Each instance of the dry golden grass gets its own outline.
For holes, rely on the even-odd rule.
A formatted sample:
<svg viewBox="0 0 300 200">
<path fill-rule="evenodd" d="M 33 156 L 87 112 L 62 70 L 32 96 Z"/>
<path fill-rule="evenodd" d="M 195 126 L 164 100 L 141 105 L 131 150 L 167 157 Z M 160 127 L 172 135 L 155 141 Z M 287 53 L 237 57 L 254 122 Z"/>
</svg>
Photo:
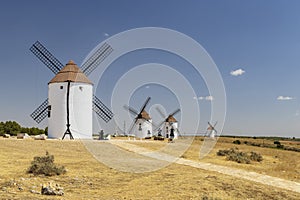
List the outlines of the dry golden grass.
<svg viewBox="0 0 300 200">
<path fill-rule="evenodd" d="M 203 159 L 200 160 L 203 162 L 207 162 L 221 165 L 243 169 L 250 171 L 254 171 L 259 173 L 277 177 L 289 180 L 300 182 L 300 153 L 298 152 L 288 151 L 274 148 L 267 148 L 251 146 L 243 144 L 245 141 L 259 143 L 268 143 L 272 144 L 274 141 L 266 140 L 233 138 L 219 138 L 219 139 L 213 150 Z M 227 161 L 225 157 L 221 157 L 216 155 L 217 151 L 224 149 L 235 148 L 236 146 L 240 151 L 249 152 L 254 151 L 261 154 L 264 160 L 261 163 L 255 162 L 251 164 L 241 164 L 230 161 Z M 184 155 L 185 158 L 193 160 L 199 160 L 199 148 L 202 144 L 201 138 L 196 138 L 193 143 L 189 149 Z M 233 144 L 233 141 L 238 139 L 243 143 L 240 145 Z M 294 145 L 298 145 L 300 143 L 293 142 Z"/>
<path fill-rule="evenodd" d="M 261 184 L 216 173 L 177 164 L 172 164 L 165 168 L 154 172 L 139 174 L 120 172 L 110 168 L 96 161 L 91 154 L 90 155 L 80 141 L 58 141 L 54 140 L 40 141 L 32 140 L 0 139 L 0 164 L 1 168 L 0 175 L 0 195 L 1 199 L 201 199 L 206 196 L 217 199 L 299 199 L 299 193 L 289 191 L 268 186 Z M 46 151 L 55 156 L 55 163 L 65 166 L 68 171 L 65 175 L 51 177 L 35 176 L 25 173 L 34 156 L 38 156 L 44 155 Z M 243 168 L 255 171 L 259 169 L 263 171 L 268 162 L 273 162 L 273 156 L 279 156 L 274 160 L 278 163 L 286 162 L 285 154 L 299 156 L 293 152 L 279 151 L 275 149 L 267 149 L 259 148 L 255 149 L 262 154 L 266 160 L 262 164 L 248 165 L 236 165 L 232 162 L 223 160 L 223 158 L 214 156 L 214 152 L 204 159 L 206 162 L 210 162 Z M 50 197 L 31 193 L 30 190 L 40 191 L 41 184 L 49 182 L 52 181 L 59 184 L 64 188 L 65 194 L 63 197 Z M 189 159 L 197 160 L 199 151 L 200 140 L 195 140 L 193 144 L 185 155 Z M 155 149 L 159 148 L 163 143 L 155 142 L 156 143 L 149 142 L 142 145 Z M 218 143 L 213 151 L 217 151 L 220 148 L 232 147 L 232 143 Z M 282 170 L 288 171 L 291 168 L 287 165 L 278 164 L 276 170 L 285 166 Z M 241 150 L 247 150 L 247 146 L 239 146 Z M 18 186 L 22 186 L 23 190 L 19 191 Z M 289 178 L 290 176 L 281 175 L 284 178 Z M 11 186 L 10 181 L 17 184 Z M 294 158 L 294 163 L 297 163 L 296 158 Z"/>
</svg>

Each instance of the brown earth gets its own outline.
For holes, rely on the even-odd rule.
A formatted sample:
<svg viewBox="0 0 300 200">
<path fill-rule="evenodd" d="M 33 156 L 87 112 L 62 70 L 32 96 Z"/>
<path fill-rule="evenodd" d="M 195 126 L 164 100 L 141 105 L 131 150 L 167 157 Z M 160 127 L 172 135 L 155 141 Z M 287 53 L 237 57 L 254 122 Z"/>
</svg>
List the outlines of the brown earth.
<svg viewBox="0 0 300 200">
<path fill-rule="evenodd" d="M 89 153 L 84 145 L 79 141 L 71 141 L 49 140 L 44 141 L 30 140 L 18 140 L 13 138 L 11 139 L 0 139 L 0 164 L 1 168 L 0 175 L 0 193 L 1 199 L 200 199 L 208 197 L 211 199 L 299 199 L 300 194 L 292 191 L 259 183 L 212 171 L 205 170 L 185 165 L 173 163 L 164 168 L 152 172 L 142 173 L 131 173 L 118 171 L 99 162 Z M 243 164 L 239 164 L 226 160 L 222 157 L 215 156 L 215 152 L 219 149 L 229 148 L 235 145 L 226 140 L 219 140 L 212 152 L 206 157 L 200 160 L 203 162 L 211 163 L 270 175 L 293 181 L 299 181 L 299 153 L 241 145 L 237 146 L 242 150 L 255 150 L 263 155 L 264 159 L 263 163 L 254 163 L 249 165 Z M 44 155 L 46 151 L 55 156 L 55 162 L 60 165 L 64 165 L 68 171 L 65 175 L 49 177 L 39 176 L 35 176 L 25 173 L 34 156 L 39 156 Z M 61 185 L 64 189 L 65 195 L 62 197 L 46 196 L 32 193 L 31 190 L 39 192 L 42 184 L 49 182 L 52 181 Z M 199 151 L 202 141 L 198 138 L 192 144 L 188 150 L 182 157 L 188 160 L 199 161 Z M 152 150 L 159 149 L 166 143 L 155 142 L 135 142 L 134 145 Z"/>
</svg>

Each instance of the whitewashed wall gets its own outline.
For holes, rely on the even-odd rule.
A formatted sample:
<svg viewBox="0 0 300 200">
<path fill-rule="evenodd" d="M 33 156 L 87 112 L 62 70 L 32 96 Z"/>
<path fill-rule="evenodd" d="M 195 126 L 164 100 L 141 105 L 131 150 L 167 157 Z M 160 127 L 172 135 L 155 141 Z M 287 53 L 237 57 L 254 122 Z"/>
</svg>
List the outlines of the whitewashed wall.
<svg viewBox="0 0 300 200">
<path fill-rule="evenodd" d="M 74 138 L 77 139 L 92 139 L 92 106 L 93 86 L 89 84 L 81 83 L 77 83 L 71 82 L 70 87 L 69 105 L 70 111 L 70 129 Z M 49 84 L 48 96 L 49 98 L 49 105 L 51 105 L 51 109 L 50 118 L 48 118 L 48 138 L 62 138 L 66 130 L 67 118 L 67 109 L 66 105 L 67 97 L 66 99 L 67 91 L 67 81 L 62 83 L 53 83 Z M 63 87 L 61 90 L 61 86 Z"/>
<path fill-rule="evenodd" d="M 163 132 L 163 137 L 167 137 L 168 134 L 168 138 L 170 137 L 170 133 L 172 126 L 174 129 L 174 139 L 177 139 L 178 137 L 178 122 L 168 123 L 170 122 L 166 122 L 164 123 Z"/>
<path fill-rule="evenodd" d="M 153 133 L 152 132 L 152 120 L 148 120 L 151 122 L 149 122 L 146 120 L 142 119 L 138 119 L 133 130 L 134 130 L 133 134 L 138 138 L 143 138 L 151 136 L 149 137 L 151 137 Z M 139 130 L 139 124 L 141 124 L 141 129 L 143 130 Z M 149 130 L 151 134 L 149 136 L 148 131 Z"/>
</svg>

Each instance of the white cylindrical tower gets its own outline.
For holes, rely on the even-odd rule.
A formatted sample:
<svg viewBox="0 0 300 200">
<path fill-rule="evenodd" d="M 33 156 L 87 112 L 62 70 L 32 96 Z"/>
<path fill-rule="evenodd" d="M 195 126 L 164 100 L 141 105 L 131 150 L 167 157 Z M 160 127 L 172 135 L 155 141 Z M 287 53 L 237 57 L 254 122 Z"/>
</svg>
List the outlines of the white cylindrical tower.
<svg viewBox="0 0 300 200">
<path fill-rule="evenodd" d="M 163 136 L 167 138 L 170 138 L 173 134 L 173 139 L 177 139 L 178 137 L 178 123 L 176 119 L 172 116 L 170 116 L 165 120 L 163 130 Z"/>
<path fill-rule="evenodd" d="M 67 129 L 67 123 L 68 111 L 69 113 L 69 119 L 70 129 L 72 136 L 76 139 L 92 139 L 92 108 L 93 86 L 90 80 L 86 76 L 73 61 L 69 61 L 69 63 L 49 82 L 48 87 L 48 138 L 62 138 Z"/>
<path fill-rule="evenodd" d="M 134 134 L 137 138 L 141 138 L 152 137 L 152 120 L 149 115 L 146 111 L 142 111 L 140 115 L 138 116 L 136 121 L 134 130 Z"/>
</svg>

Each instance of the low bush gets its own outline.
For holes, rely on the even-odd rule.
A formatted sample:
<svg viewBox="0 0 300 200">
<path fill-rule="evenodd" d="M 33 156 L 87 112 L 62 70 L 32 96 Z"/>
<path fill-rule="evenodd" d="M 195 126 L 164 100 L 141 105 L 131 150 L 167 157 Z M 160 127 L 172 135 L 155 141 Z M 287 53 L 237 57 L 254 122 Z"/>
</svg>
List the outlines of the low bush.
<svg viewBox="0 0 300 200">
<path fill-rule="evenodd" d="M 226 156 L 232 153 L 235 153 L 236 150 L 232 148 L 231 148 L 227 150 L 219 150 L 217 153 L 218 156 Z"/>
<path fill-rule="evenodd" d="M 250 158 L 252 161 L 261 162 L 263 159 L 262 155 L 258 153 L 254 152 L 250 152 Z"/>
<path fill-rule="evenodd" d="M 236 140 L 232 142 L 235 144 L 236 144 L 240 145 L 241 143 L 241 141 L 240 140 Z"/>
<path fill-rule="evenodd" d="M 281 145 L 280 141 L 274 141 L 274 144 L 279 145 Z"/>
<path fill-rule="evenodd" d="M 47 151 L 45 156 L 37 156 L 33 158 L 35 159 L 31 162 L 31 166 L 29 167 L 27 172 L 29 173 L 33 173 L 35 175 L 42 175 L 49 176 L 58 175 L 66 173 L 65 167 L 63 166 L 57 166 L 54 162 L 54 156 L 49 154 Z"/>
<path fill-rule="evenodd" d="M 237 149 L 236 149 L 230 148 L 232 149 L 224 150 L 219 150 L 217 153 L 218 156 L 226 156 L 227 160 L 234 161 L 238 163 L 242 163 L 249 164 L 251 163 L 251 161 L 261 162 L 263 160 L 262 156 L 258 153 L 254 152 L 250 152 L 250 156 L 248 153 L 240 151 Z"/>
<path fill-rule="evenodd" d="M 236 163 L 241 163 L 250 164 L 250 160 L 248 155 L 247 154 L 247 153 L 236 151 L 236 152 L 229 154 L 227 157 L 228 160 L 238 162 Z"/>
</svg>

